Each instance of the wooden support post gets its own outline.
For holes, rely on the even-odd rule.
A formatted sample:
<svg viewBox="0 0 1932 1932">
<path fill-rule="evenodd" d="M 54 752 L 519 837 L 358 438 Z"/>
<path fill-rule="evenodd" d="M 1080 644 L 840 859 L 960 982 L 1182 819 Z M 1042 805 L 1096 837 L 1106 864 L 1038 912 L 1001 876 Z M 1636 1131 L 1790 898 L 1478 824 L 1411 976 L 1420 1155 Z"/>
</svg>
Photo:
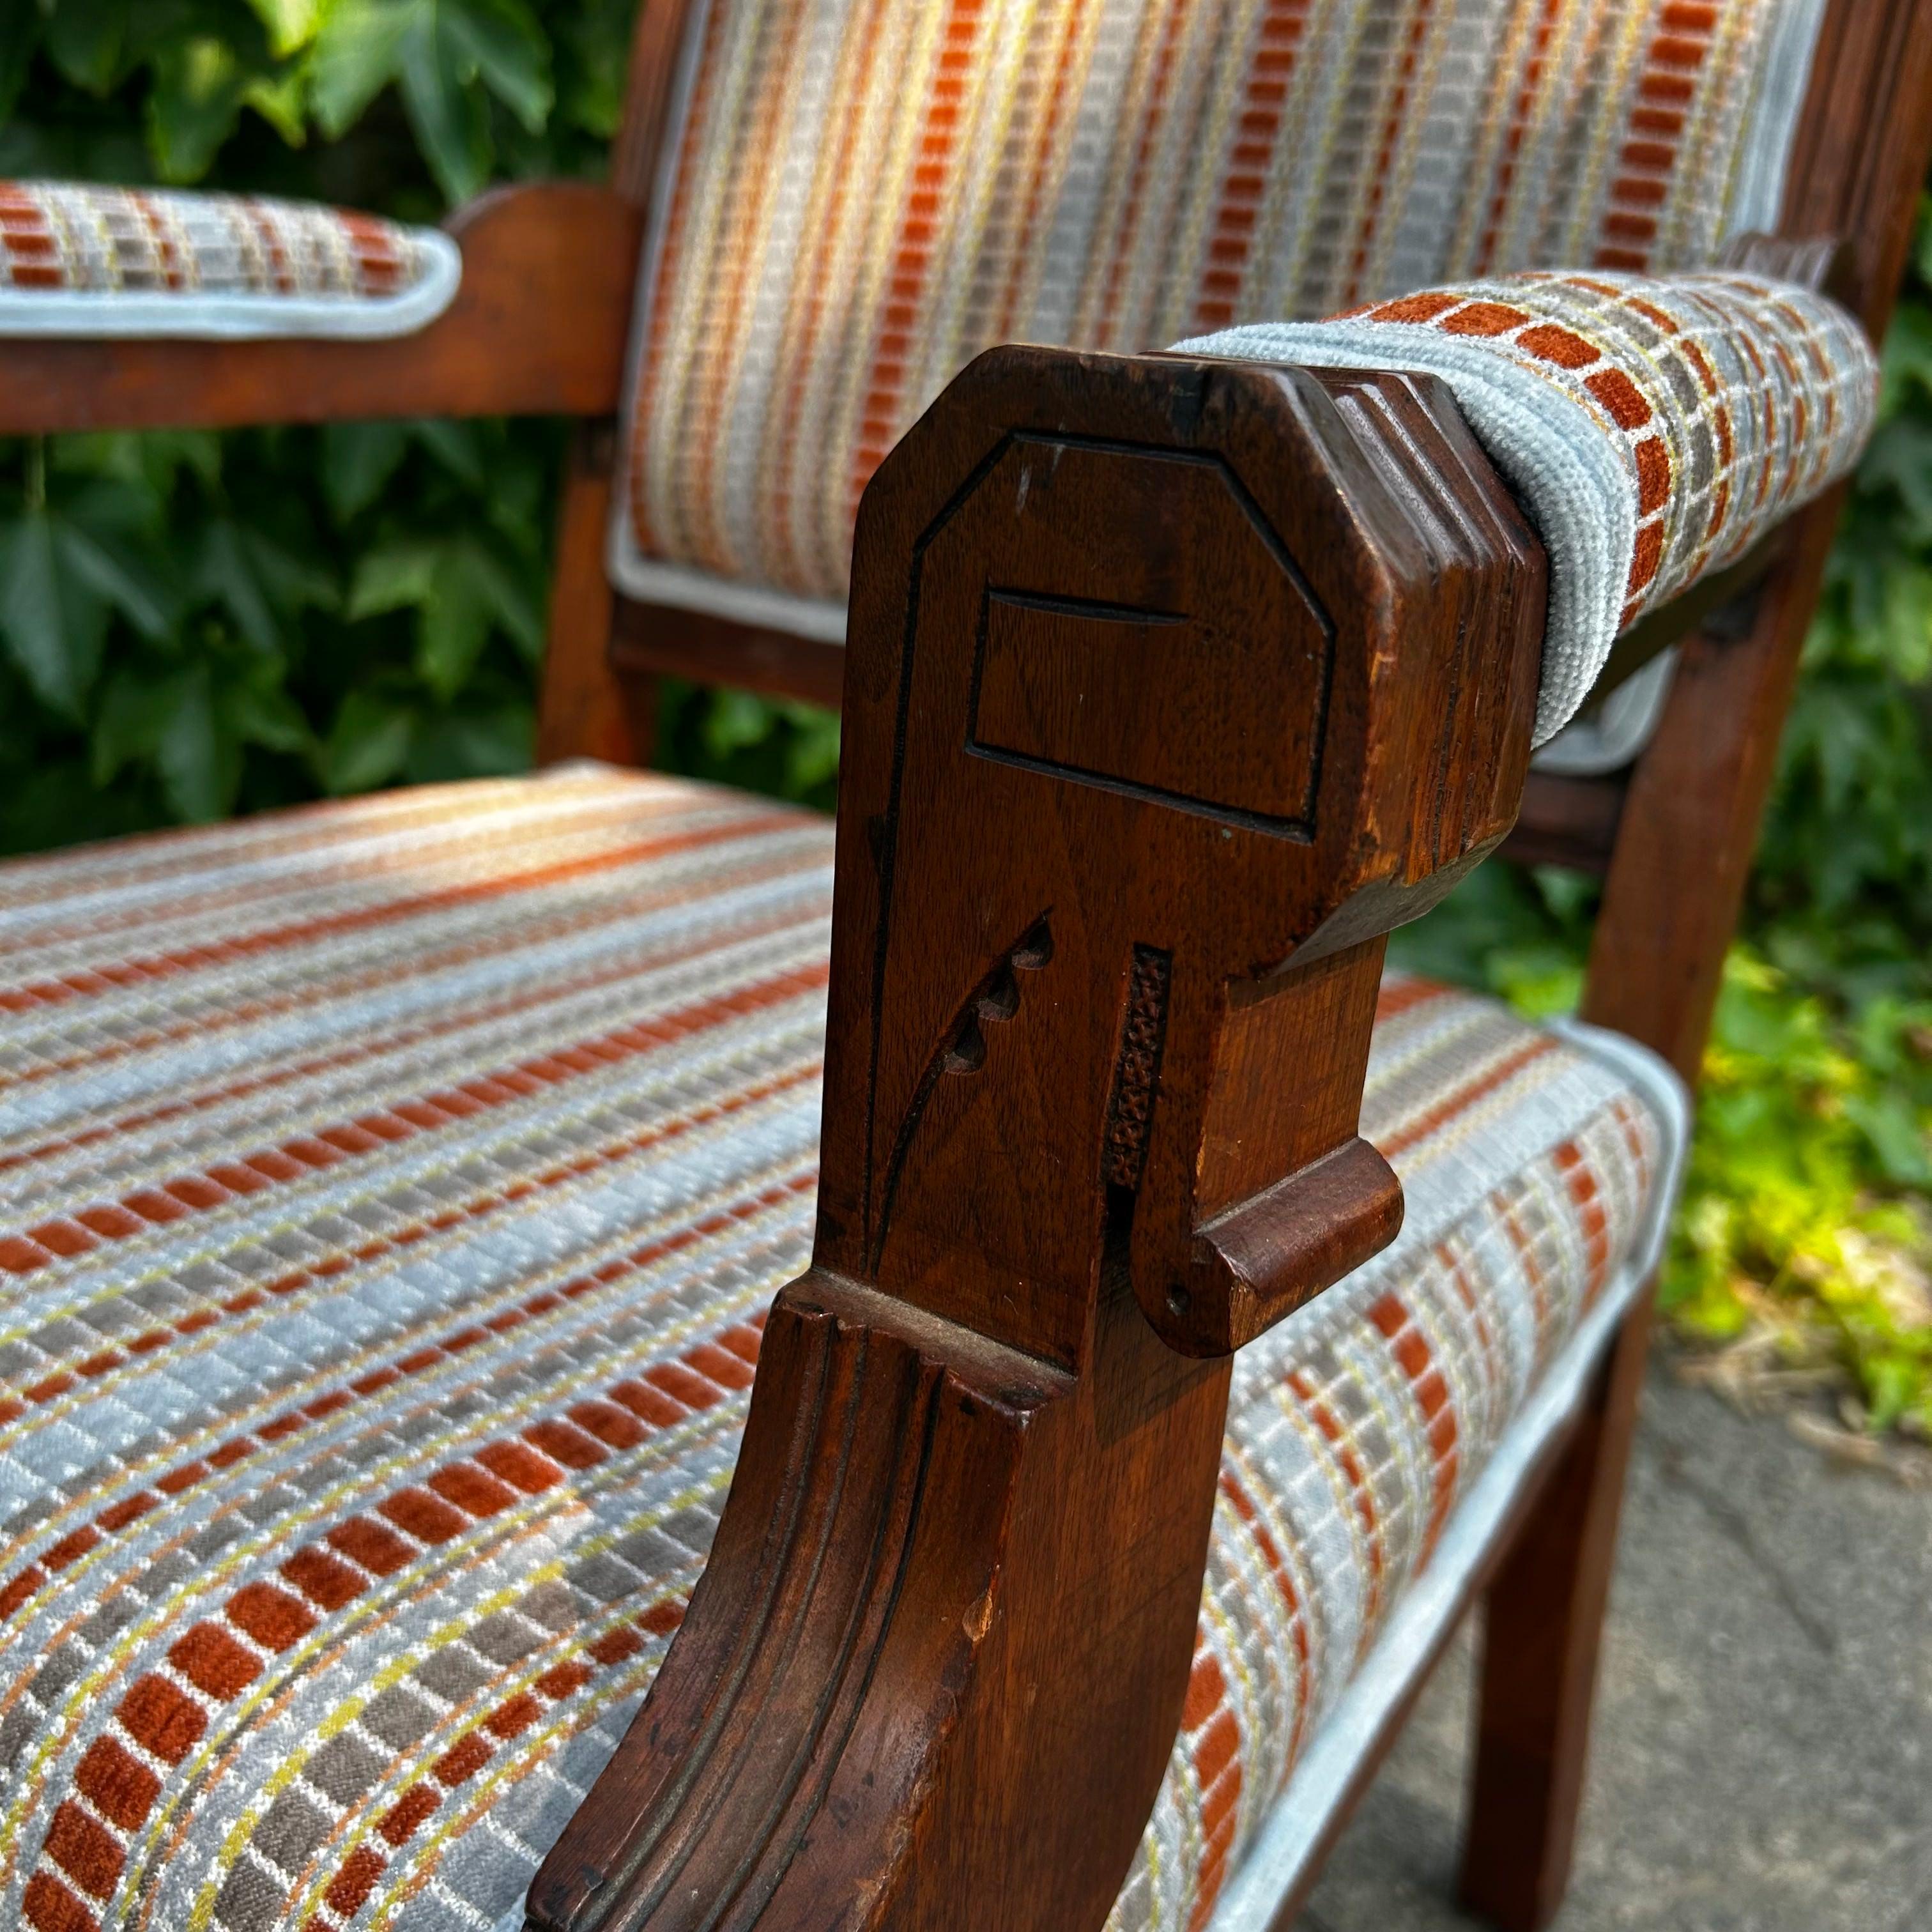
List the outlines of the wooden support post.
<svg viewBox="0 0 1932 1932">
<path fill-rule="evenodd" d="M 648 765 L 656 746 L 656 681 L 621 676 L 610 661 L 615 598 L 604 567 L 614 470 L 615 424 L 607 418 L 579 424 L 572 438 L 561 495 L 536 753 L 540 764 L 573 757 L 593 757 L 627 766 Z"/>
<path fill-rule="evenodd" d="M 1490 1586 L 1484 1624 L 1470 1822 L 1465 1847 L 1461 1898 L 1466 1908 L 1508 1932 L 1540 1932 L 1554 1917 L 1568 1886 L 1580 1805 L 1598 1658 L 1631 1442 L 1647 1357 L 1651 1300 L 1648 1292 L 1622 1326 L 1610 1359 L 1601 1367 L 1575 1433 Z"/>
<path fill-rule="evenodd" d="M 1583 1016 L 1648 1044 L 1694 1085 L 1774 763 L 1776 745 L 1840 498 L 1836 492 L 1798 518 L 1748 634 L 1739 639 L 1695 634 L 1683 645 L 1664 720 L 1630 781 L 1593 940 Z M 1541 1932 L 1560 1903 L 1574 1855 L 1600 1636 L 1652 1320 L 1648 1294 L 1625 1319 L 1611 1364 L 1488 1592 L 1471 1808 L 1460 1887 L 1464 1904 L 1508 1932 Z"/>
<path fill-rule="evenodd" d="M 1695 1083 L 1795 680 L 1843 494 L 1835 491 L 1796 518 L 1745 636 L 1695 634 L 1684 646 L 1660 728 L 1634 771 L 1620 815 L 1590 960 L 1584 1015 L 1649 1045 Z M 1556 1911 L 1572 1860 L 1602 1615 L 1651 1321 L 1648 1297 L 1627 1319 L 1608 1378 L 1582 1418 L 1541 1498 L 1523 1520 L 1487 1599 L 1476 1766 L 1461 1886 L 1464 1901 L 1508 1932 L 1536 1932 Z M 1829 286 L 1880 340 L 1894 298 L 1932 140 L 1932 0 L 1832 0 L 1820 27 L 1808 97 L 1788 173 L 1781 240 L 1750 244 L 1742 266 Z M 1842 248 L 1806 238 L 1841 237 Z"/>
</svg>

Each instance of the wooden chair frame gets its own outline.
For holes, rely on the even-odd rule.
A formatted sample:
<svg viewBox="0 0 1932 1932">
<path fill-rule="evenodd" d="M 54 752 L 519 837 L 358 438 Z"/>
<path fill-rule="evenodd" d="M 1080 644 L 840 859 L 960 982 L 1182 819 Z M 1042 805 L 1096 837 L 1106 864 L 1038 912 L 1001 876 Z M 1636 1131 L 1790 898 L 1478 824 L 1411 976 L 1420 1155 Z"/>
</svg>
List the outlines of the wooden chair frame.
<svg viewBox="0 0 1932 1932">
<path fill-rule="evenodd" d="M 821 1190 L 813 1266 L 773 1310 L 734 1491 L 704 1579 L 638 1721 L 537 1877 L 528 1912 L 542 1932 L 724 1927 L 1098 1928 L 1126 1870 L 1174 1736 L 1194 1630 L 1233 1348 L 1376 1251 L 1400 1224 L 1400 1189 L 1355 1130 L 1384 938 L 1495 849 L 1595 869 L 1605 880 L 1582 1010 L 1695 1076 L 1840 495 L 1811 505 L 1724 584 L 1679 601 L 1624 657 L 1681 644 L 1661 728 L 1628 774 L 1583 781 L 1527 773 L 1546 569 L 1541 549 L 1439 386 L 1428 379 L 1016 349 L 981 358 L 888 459 L 862 506 L 845 650 L 615 598 L 603 562 L 632 292 L 688 0 L 645 0 L 610 184 L 500 189 L 456 218 L 465 278 L 453 308 L 418 335 L 388 343 L 15 342 L 0 361 L 0 432 L 519 412 L 579 417 L 561 508 L 540 752 L 647 763 L 662 673 L 845 704 Z M 1650 1322 L 1642 1300 L 1491 1551 L 1464 1900 L 1506 1929 L 1542 1927 L 1560 1901 L 1572 1854 L 1600 1630 Z M 1826 272 L 1876 338 L 1888 318 L 1932 137 L 1932 0 L 1830 0 L 1789 180 L 1780 247 L 1762 259 L 1809 280 Z M 1129 668 L 1166 647 L 1158 717 Z M 1350 1801 L 1366 1787 L 1405 1710 L 1360 1762 Z M 1051 697 L 1076 683 L 1101 700 L 1076 718 Z M 1298 640 L 1314 674 L 1285 675 L 1281 637 Z M 1198 650 L 1153 638 L 1181 613 Z"/>
</svg>

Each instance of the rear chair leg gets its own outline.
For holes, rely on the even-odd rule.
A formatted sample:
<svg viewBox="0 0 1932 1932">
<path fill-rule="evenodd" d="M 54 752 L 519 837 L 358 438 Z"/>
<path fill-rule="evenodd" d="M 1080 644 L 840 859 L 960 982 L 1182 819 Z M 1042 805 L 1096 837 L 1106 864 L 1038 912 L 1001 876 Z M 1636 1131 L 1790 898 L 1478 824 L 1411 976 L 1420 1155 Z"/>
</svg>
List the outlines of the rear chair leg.
<svg viewBox="0 0 1932 1932">
<path fill-rule="evenodd" d="M 1648 1352 L 1652 1298 L 1647 1292 L 1626 1318 L 1611 1358 L 1600 1374 L 1573 1439 L 1520 1528 L 1486 1594 L 1473 1785 L 1459 1892 L 1466 1909 L 1508 1932 L 1543 1932 L 1561 1905 L 1573 1860 L 1599 1647 L 1626 1472 Z"/>
</svg>

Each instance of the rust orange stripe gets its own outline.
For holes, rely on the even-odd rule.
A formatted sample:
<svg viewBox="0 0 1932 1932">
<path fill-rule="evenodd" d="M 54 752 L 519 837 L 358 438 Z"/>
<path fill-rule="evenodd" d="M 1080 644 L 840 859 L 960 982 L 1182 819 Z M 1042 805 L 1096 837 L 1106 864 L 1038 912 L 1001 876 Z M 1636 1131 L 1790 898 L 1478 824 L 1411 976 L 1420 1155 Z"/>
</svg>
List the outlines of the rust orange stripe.
<svg viewBox="0 0 1932 1932">
<path fill-rule="evenodd" d="M 450 907 L 540 890 L 572 878 L 805 822 L 800 813 L 776 812 L 718 827 L 634 843 L 604 853 L 304 921 L 298 921 L 179 951 L 102 964 L 52 980 L 0 988 L 0 1010 L 20 1012 L 107 992 L 119 986 L 166 978 L 346 933 L 364 931 Z"/>
<path fill-rule="evenodd" d="M 23 1276 L 107 1241 L 128 1238 L 370 1153 L 391 1143 L 522 1099 L 544 1087 L 558 1085 L 623 1060 L 648 1053 L 734 1018 L 764 1009 L 826 983 L 830 968 L 822 964 L 792 970 L 734 994 L 698 1001 L 658 1018 L 631 1025 L 526 1062 L 470 1077 L 459 1085 L 394 1103 L 382 1112 L 327 1126 L 199 1172 L 190 1172 L 0 1238 L 0 1270 Z"/>
</svg>

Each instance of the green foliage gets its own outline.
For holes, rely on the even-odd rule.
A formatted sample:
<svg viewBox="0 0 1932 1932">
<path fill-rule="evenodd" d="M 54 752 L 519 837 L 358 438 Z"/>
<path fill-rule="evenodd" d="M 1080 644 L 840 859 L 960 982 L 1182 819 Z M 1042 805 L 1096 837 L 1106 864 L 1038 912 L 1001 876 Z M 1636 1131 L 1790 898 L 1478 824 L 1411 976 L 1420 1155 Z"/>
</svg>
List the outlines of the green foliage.
<svg viewBox="0 0 1932 1932">
<path fill-rule="evenodd" d="M 1677 1324 L 1688 1334 L 1722 1340 L 1754 1326 L 1771 1328 L 1801 1359 L 1828 1347 L 1854 1375 L 1874 1426 L 1904 1424 L 1932 1435 L 1932 1223 L 1924 1198 L 1932 1183 L 1926 1128 L 1932 1123 L 1932 1005 L 1873 1000 L 1847 1024 L 1822 998 L 1803 992 L 1752 950 L 1740 946 L 1729 961 L 1700 1097 L 1699 1126 L 1665 1300 Z"/>
<path fill-rule="evenodd" d="M 1926 985 L 1926 940 L 1932 933 L 1932 198 L 1920 228 L 1915 274 L 1886 343 L 1880 420 L 1831 563 L 1826 595 L 1807 647 L 1802 696 L 1784 743 L 1779 784 L 1760 856 L 1755 901 L 1772 956 L 1803 980 L 1838 978 L 1854 1000 Z"/>
<path fill-rule="evenodd" d="M 492 126 L 494 110 L 507 110 L 526 135 L 538 136 L 546 127 L 554 98 L 548 40 L 520 0 L 337 0 L 325 8 L 308 8 L 310 47 L 302 67 L 310 109 L 326 135 L 338 138 L 356 123 L 377 94 L 392 85 L 399 89 L 416 140 L 444 192 L 452 201 L 472 194 L 490 177 L 496 158 Z"/>
<path fill-rule="evenodd" d="M 195 183 L 212 176 L 424 212 L 469 196 L 498 172 L 574 172 L 594 162 L 617 125 L 631 4 L 624 0 L 12 0 L 0 14 L 0 164 L 6 172 Z M 346 149 L 276 160 L 272 148 L 304 149 L 314 134 L 338 143 L 354 130 Z M 365 191 L 343 196 L 344 181 L 358 180 Z"/>
<path fill-rule="evenodd" d="M 0 471 L 0 764 L 17 778 L 0 789 L 0 848 L 26 850 L 148 824 L 206 820 L 330 790 L 520 768 L 530 756 L 534 674 L 541 655 L 544 544 L 556 432 L 543 425 L 423 424 L 232 435 L 96 436 L 25 445 Z"/>
<path fill-rule="evenodd" d="M 662 689 L 659 763 L 665 768 L 730 785 L 797 800 L 830 812 L 835 802 L 841 736 L 838 715 L 811 705 L 786 700 L 769 701 L 743 692 L 706 690 L 668 680 Z"/>
<path fill-rule="evenodd" d="M 556 425 L 419 423 L 232 434 L 73 438 L 0 448 L 0 850 L 22 850 L 391 783 L 511 770 L 527 762 L 560 436 Z M 1860 476 L 1806 662 L 1740 945 L 1726 975 L 1666 1302 L 1684 1333 L 1714 1338 L 1767 1327 L 1801 1357 L 1828 1351 L 1856 1379 L 1873 1421 L 1932 1430 L 1932 218 L 1921 227 L 1916 275 L 1887 345 L 1882 423 Z M 632 0 L 9 0 L 0 7 L 0 173 L 249 187 L 430 219 L 494 176 L 594 170 L 618 122 Z M 1575 1002 L 1594 890 L 1569 874 L 1489 867 L 1394 949 L 1398 958 L 1550 1012 Z M 837 722 L 812 708 L 675 687 L 666 694 L 660 760 L 674 768 L 830 806 L 838 765 Z"/>
<path fill-rule="evenodd" d="M 1828 1345 L 1853 1375 L 1873 1423 L 1932 1429 L 1932 198 L 1923 206 L 1912 276 L 1886 344 L 1880 424 L 1858 478 L 1813 632 L 1753 884 L 1746 937 L 1727 974 L 1708 1061 L 1687 1204 L 1666 1288 L 1666 1303 L 1685 1328 L 1714 1336 L 1752 1324 L 1774 1328 L 1796 1354 Z"/>
</svg>

